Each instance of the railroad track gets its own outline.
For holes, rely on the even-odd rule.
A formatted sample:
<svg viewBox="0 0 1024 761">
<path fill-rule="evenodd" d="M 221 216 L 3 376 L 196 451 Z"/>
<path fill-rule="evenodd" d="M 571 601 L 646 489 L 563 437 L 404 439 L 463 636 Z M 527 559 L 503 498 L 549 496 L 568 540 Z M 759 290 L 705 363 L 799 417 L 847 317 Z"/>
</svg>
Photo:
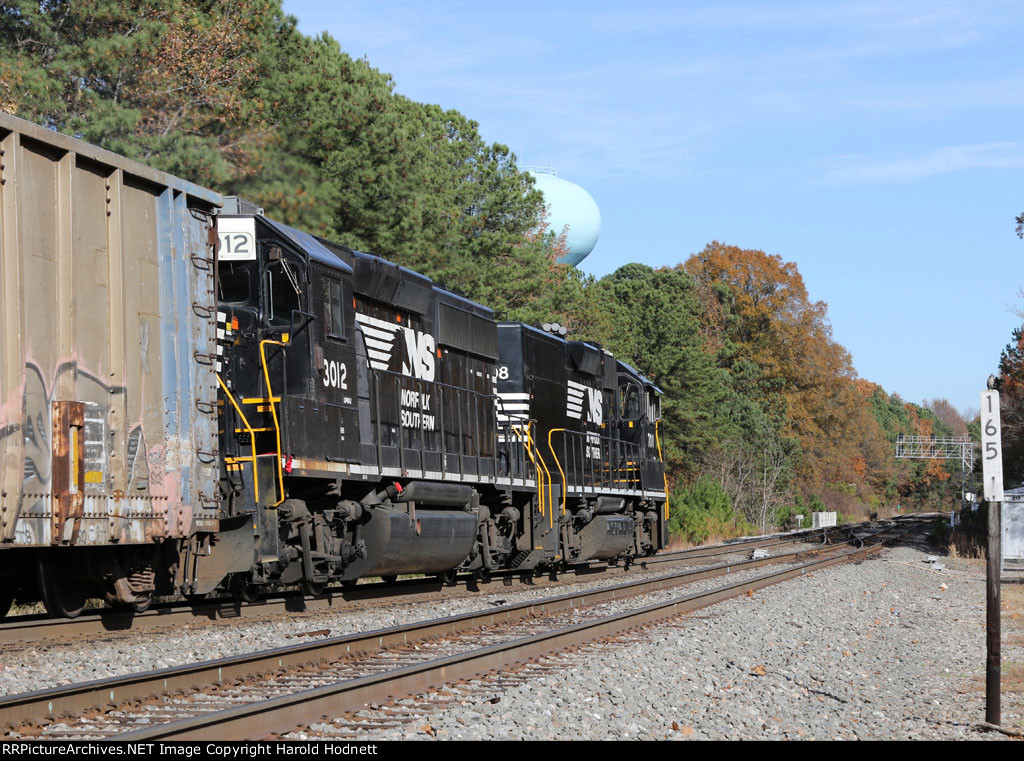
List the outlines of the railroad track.
<svg viewBox="0 0 1024 761">
<path fill-rule="evenodd" d="M 672 573 L 666 576 L 368 633 L 327 639 L 249 655 L 0 699 L 0 722 L 19 729 L 11 736 L 56 739 L 90 737 L 126 740 L 231 739 L 284 734 L 326 716 L 339 716 L 373 703 L 424 691 L 448 682 L 464 679 L 690 611 L 834 564 L 861 559 L 917 528 L 918 524 L 902 524 L 850 537 L 849 543 L 865 545 L 851 550 L 838 545 L 801 550 Z M 680 597 L 667 592 L 686 583 L 782 563 L 788 568 Z M 641 594 L 662 596 L 654 603 L 606 614 L 599 608 Z M 56 721 L 65 713 L 79 716 L 74 721 Z"/>
<path fill-rule="evenodd" d="M 258 620 L 289 614 L 344 609 L 356 612 L 361 604 L 373 604 L 382 600 L 402 602 L 432 595 L 444 596 L 482 590 L 490 586 L 510 586 L 520 584 L 541 586 L 558 581 L 558 576 L 510 571 L 494 574 L 488 582 L 468 574 L 457 576 L 448 584 L 436 577 L 409 579 L 394 582 L 364 583 L 348 589 L 336 588 L 314 597 L 297 594 L 279 595 L 249 603 L 243 603 L 232 598 L 219 598 L 190 603 L 170 603 L 158 605 L 142 614 L 108 609 L 85 613 L 74 619 L 52 618 L 42 615 L 10 617 L 0 622 L 0 646 L 66 638 L 79 639 L 119 632 L 151 631 L 219 621 Z M 787 545 L 834 541 L 851 530 L 849 525 L 694 548 L 638 559 L 632 566 L 642 570 L 707 562 L 731 555 L 747 553 L 753 550 L 776 548 Z M 560 575 L 574 577 L 628 570 L 627 566 L 610 566 L 606 563 L 575 565 Z"/>
</svg>

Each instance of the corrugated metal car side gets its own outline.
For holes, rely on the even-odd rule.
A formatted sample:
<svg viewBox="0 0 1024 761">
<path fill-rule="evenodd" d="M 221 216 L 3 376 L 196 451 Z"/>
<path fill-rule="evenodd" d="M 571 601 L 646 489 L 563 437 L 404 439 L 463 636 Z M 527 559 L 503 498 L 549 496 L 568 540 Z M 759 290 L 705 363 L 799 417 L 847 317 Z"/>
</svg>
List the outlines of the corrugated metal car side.
<svg viewBox="0 0 1024 761">
<path fill-rule="evenodd" d="M 216 323 L 210 212 L 222 202 L 217 194 L 81 142 L 0 113 L 0 523 L 0 546 L 96 545 L 141 543 L 188 535 L 193 529 L 216 528 Z"/>
</svg>

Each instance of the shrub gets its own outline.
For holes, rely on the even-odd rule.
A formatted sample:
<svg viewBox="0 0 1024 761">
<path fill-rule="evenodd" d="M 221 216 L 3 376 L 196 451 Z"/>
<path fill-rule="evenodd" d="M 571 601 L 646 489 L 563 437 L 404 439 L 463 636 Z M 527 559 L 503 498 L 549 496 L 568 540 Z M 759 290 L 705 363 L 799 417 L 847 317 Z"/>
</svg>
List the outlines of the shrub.
<svg viewBox="0 0 1024 761">
<path fill-rule="evenodd" d="M 668 525 L 670 533 L 675 537 L 691 543 L 700 544 L 713 537 L 730 537 L 754 532 L 754 527 L 734 510 L 724 489 L 715 479 L 705 476 L 686 488 L 673 494 Z"/>
</svg>

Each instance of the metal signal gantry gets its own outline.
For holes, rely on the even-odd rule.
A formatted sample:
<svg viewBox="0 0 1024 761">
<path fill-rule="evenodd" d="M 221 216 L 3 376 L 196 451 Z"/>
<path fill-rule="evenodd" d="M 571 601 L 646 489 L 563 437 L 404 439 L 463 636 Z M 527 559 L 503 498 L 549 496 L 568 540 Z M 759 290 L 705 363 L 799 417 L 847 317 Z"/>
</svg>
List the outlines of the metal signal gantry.
<svg viewBox="0 0 1024 761">
<path fill-rule="evenodd" d="M 974 469 L 975 449 L 979 445 L 967 436 L 949 437 L 940 438 L 935 436 L 907 436 L 899 433 L 896 443 L 896 457 L 910 459 L 940 459 L 959 460 L 961 467 L 961 498 L 965 496 L 967 479 Z"/>
<path fill-rule="evenodd" d="M 897 436 L 896 447 L 896 458 L 925 459 L 944 459 L 959 460 L 965 472 L 972 472 L 974 467 L 975 449 L 978 445 L 967 436 L 944 438 L 939 438 L 934 436 L 908 436 L 901 434 Z"/>
</svg>

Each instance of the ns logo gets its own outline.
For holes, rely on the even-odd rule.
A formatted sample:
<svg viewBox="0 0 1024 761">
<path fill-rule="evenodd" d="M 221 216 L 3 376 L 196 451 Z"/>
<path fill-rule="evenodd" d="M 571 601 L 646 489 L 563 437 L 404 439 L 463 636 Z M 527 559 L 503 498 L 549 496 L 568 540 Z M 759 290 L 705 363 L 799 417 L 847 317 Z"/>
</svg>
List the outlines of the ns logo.
<svg viewBox="0 0 1024 761">
<path fill-rule="evenodd" d="M 600 426 L 603 422 L 602 392 L 600 388 L 594 388 L 569 380 L 567 386 L 566 416 L 582 421 L 586 410 L 586 422 Z"/>
<path fill-rule="evenodd" d="M 599 426 L 603 423 L 602 396 L 600 389 L 587 388 L 587 395 L 589 399 L 588 411 L 587 415 L 588 421 Z"/>
<path fill-rule="evenodd" d="M 402 326 L 401 330 L 404 335 L 406 352 L 402 362 L 401 374 L 432 382 L 435 378 L 435 339 L 429 334 Z"/>
</svg>

